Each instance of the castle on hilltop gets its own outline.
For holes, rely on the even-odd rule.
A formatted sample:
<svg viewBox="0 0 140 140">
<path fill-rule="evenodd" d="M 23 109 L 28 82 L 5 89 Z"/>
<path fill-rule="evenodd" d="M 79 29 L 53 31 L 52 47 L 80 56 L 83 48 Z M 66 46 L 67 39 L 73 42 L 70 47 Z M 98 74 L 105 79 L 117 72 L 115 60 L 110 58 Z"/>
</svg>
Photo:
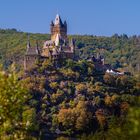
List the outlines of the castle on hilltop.
<svg viewBox="0 0 140 140">
<path fill-rule="evenodd" d="M 34 66 L 36 61 L 40 59 L 42 60 L 50 58 L 50 59 L 55 61 L 65 59 L 74 59 L 75 55 L 75 44 L 73 39 L 69 40 L 68 41 L 67 34 L 67 24 L 65 20 L 63 23 L 59 15 L 57 13 L 55 20 L 51 22 L 50 28 L 51 32 L 51 40 L 49 40 L 45 41 L 43 46 L 41 50 L 39 47 L 37 42 L 35 47 L 31 46 L 30 41 L 29 39 L 28 39 L 26 51 L 24 58 L 24 69 L 27 70 L 33 67 Z"/>
</svg>

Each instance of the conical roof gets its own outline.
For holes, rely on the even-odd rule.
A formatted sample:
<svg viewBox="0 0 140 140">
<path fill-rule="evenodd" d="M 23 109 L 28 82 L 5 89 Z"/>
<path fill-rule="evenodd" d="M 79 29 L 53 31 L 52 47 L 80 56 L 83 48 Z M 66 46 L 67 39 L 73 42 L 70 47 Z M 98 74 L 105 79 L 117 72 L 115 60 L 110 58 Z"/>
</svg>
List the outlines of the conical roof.
<svg viewBox="0 0 140 140">
<path fill-rule="evenodd" d="M 57 14 L 54 22 L 55 25 L 62 25 L 62 21 L 59 15 L 60 14 Z"/>
</svg>

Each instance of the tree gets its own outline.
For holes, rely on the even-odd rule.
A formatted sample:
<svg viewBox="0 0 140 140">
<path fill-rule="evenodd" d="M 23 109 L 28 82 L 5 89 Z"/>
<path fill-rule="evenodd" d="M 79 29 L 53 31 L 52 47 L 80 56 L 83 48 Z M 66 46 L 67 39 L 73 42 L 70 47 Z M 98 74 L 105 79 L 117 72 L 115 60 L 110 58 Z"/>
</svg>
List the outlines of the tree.
<svg viewBox="0 0 140 140">
<path fill-rule="evenodd" d="M 88 112 L 87 103 L 84 101 L 79 101 L 75 109 L 75 112 L 77 116 L 76 122 L 76 126 L 75 126 L 77 130 L 83 131 L 84 130 L 87 128 L 88 129 L 90 125 L 89 126 L 91 119 L 92 121 L 92 114 L 89 110 Z"/>
<path fill-rule="evenodd" d="M 76 92 L 79 93 L 83 93 L 87 90 L 87 86 L 83 83 L 78 83 L 80 84 L 77 84 L 75 88 L 76 88 Z"/>
<path fill-rule="evenodd" d="M 69 80 L 71 80 L 75 79 L 75 80 L 79 78 L 79 73 L 78 72 L 74 72 L 72 69 L 68 68 L 69 69 L 62 69 L 60 70 L 65 78 Z"/>
<path fill-rule="evenodd" d="M 56 90 L 58 87 L 58 83 L 56 82 L 52 82 L 51 81 L 50 86 L 53 90 Z"/>
<path fill-rule="evenodd" d="M 72 134 L 75 129 L 75 127 L 74 129 L 76 119 L 76 115 L 73 109 L 61 109 L 58 114 L 58 116 L 57 114 L 59 125 L 60 123 L 63 127 L 64 129 L 65 127 L 65 131 L 68 135 Z"/>
<path fill-rule="evenodd" d="M 70 134 L 71 134 L 76 131 L 81 131 L 85 130 L 86 127 L 88 129 L 89 128 L 89 124 L 92 118 L 92 113 L 88 111 L 86 102 L 82 101 L 79 101 L 75 108 L 71 109 L 72 108 L 66 109 L 61 109 L 58 114 L 57 117 L 58 117 L 58 121 L 65 129 L 69 130 Z"/>
<path fill-rule="evenodd" d="M 100 125 L 101 129 L 105 129 L 104 128 L 107 122 L 106 120 L 105 111 L 102 109 L 98 109 L 95 113 L 98 121 Z"/>
<path fill-rule="evenodd" d="M 31 129 L 32 125 L 27 125 L 32 121 L 31 119 L 29 120 L 23 121 L 23 117 L 26 111 L 27 111 L 25 107 L 26 106 L 26 102 L 30 99 L 30 95 L 26 89 L 25 90 L 22 81 L 19 81 L 17 77 L 14 73 L 9 74 L 4 71 L 0 71 L 0 111 L 0 133 L 1 139 L 5 138 L 6 139 L 17 139 L 22 138 L 22 139 L 26 137 L 28 132 L 29 126 Z M 29 115 L 31 116 L 32 114 L 25 115 L 27 116 Z M 28 109 L 29 111 L 29 108 Z"/>
</svg>

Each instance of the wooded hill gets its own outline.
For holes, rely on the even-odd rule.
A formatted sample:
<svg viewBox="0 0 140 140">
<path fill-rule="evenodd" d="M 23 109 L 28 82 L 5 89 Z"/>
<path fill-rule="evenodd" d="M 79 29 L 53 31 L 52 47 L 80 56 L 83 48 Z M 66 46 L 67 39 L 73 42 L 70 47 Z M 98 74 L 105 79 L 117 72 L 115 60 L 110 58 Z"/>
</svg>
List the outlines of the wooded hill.
<svg viewBox="0 0 140 140">
<path fill-rule="evenodd" d="M 112 64 L 115 68 L 122 67 L 132 72 L 138 72 L 140 69 L 140 36 L 132 36 L 128 37 L 128 36 L 124 34 L 122 35 L 114 34 L 113 36 L 109 37 L 100 36 L 84 35 L 70 35 L 69 38 L 74 38 L 76 42 L 77 47 L 77 51 L 81 59 L 82 58 L 86 58 L 90 55 L 96 54 L 95 55 L 95 56 L 100 53 L 100 54 L 104 55 L 106 62 Z M 26 48 L 27 37 L 27 33 L 19 31 L 15 29 L 9 29 L 3 30 L 5 29 L 0 29 L 0 61 L 3 63 L 7 65 L 11 63 L 12 61 L 16 59 L 23 58 Z M 44 41 L 50 38 L 50 34 L 43 34 L 35 33 L 37 34 L 30 33 L 30 38 L 31 44 L 35 46 L 36 39 L 37 40 L 38 40 L 40 47 L 42 47 Z"/>
</svg>

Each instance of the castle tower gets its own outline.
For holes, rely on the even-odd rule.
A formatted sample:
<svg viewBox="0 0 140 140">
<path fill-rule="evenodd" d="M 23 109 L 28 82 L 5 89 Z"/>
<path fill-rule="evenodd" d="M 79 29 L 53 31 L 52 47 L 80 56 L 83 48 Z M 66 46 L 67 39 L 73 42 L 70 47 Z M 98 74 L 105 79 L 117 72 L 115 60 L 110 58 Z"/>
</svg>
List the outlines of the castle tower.
<svg viewBox="0 0 140 140">
<path fill-rule="evenodd" d="M 24 58 L 24 70 L 28 70 L 34 66 L 35 66 L 36 61 L 38 61 L 40 57 L 40 52 L 38 44 L 38 42 L 36 42 L 36 46 L 35 47 L 31 46 L 30 41 L 28 36 L 28 39 L 27 43 L 26 52 Z"/>
<path fill-rule="evenodd" d="M 54 41 L 56 40 L 57 35 L 59 35 L 62 39 L 67 40 L 67 24 L 65 20 L 64 23 L 62 21 L 59 15 L 57 14 L 54 23 L 52 20 L 50 27 L 51 25 L 50 29 L 51 27 L 51 40 Z"/>
</svg>

